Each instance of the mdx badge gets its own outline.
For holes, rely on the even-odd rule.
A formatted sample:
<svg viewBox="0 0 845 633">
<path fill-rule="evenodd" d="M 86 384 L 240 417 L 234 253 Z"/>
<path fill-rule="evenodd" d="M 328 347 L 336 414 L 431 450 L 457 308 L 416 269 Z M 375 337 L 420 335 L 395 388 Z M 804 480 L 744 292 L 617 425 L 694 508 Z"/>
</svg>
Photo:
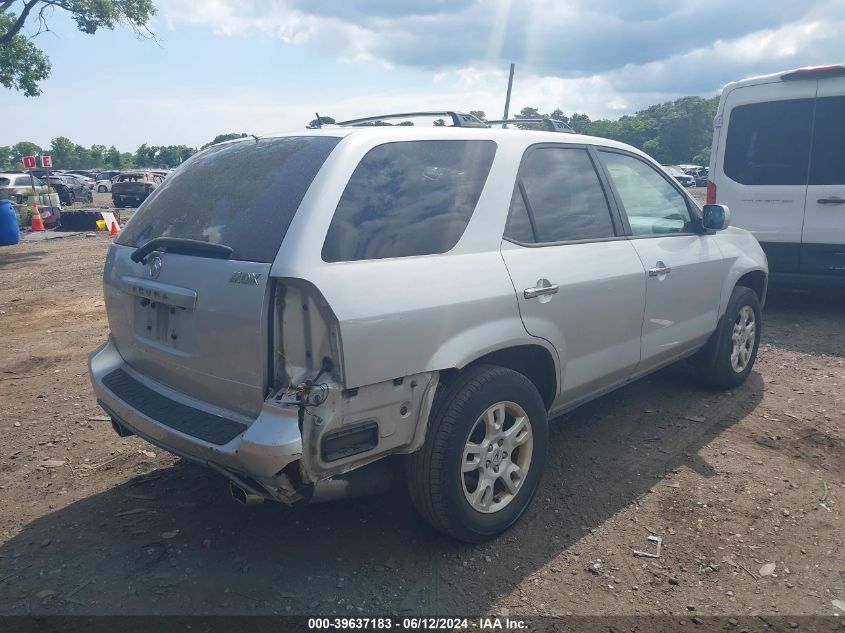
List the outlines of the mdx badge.
<svg viewBox="0 0 845 633">
<path fill-rule="evenodd" d="M 232 273 L 231 277 L 229 279 L 229 283 L 234 283 L 250 285 L 259 285 L 259 280 L 262 275 L 261 273 L 243 272 L 237 271 Z"/>
<path fill-rule="evenodd" d="M 148 274 L 150 278 L 155 279 L 159 277 L 161 271 L 162 265 L 162 260 L 160 256 L 155 256 L 150 262 L 148 269 Z"/>
</svg>

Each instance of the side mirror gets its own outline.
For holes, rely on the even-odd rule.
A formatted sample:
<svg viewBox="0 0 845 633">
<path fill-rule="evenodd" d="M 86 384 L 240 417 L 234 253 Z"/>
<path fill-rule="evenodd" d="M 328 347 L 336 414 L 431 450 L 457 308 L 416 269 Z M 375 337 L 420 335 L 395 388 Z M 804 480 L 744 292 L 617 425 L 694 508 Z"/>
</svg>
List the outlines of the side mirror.
<svg viewBox="0 0 845 633">
<path fill-rule="evenodd" d="M 726 205 L 714 204 L 706 204 L 703 208 L 702 226 L 707 230 L 720 231 L 726 229 L 730 224 L 730 210 Z"/>
</svg>

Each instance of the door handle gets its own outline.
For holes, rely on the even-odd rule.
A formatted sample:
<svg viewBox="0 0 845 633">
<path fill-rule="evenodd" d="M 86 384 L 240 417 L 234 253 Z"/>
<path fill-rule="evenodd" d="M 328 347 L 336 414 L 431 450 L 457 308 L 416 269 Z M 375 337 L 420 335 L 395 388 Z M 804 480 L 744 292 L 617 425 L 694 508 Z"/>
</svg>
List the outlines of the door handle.
<svg viewBox="0 0 845 633">
<path fill-rule="evenodd" d="M 658 261 L 654 268 L 649 269 L 648 272 L 649 277 L 657 277 L 663 275 L 667 275 L 673 271 L 671 267 L 665 265 L 665 263 L 661 261 Z"/>
<path fill-rule="evenodd" d="M 818 199 L 817 202 L 820 204 L 833 204 L 837 205 L 841 204 L 845 204 L 845 199 L 837 196 L 833 196 L 831 197 Z"/>
<path fill-rule="evenodd" d="M 545 295 L 557 294 L 559 290 L 559 285 L 553 284 L 548 286 L 528 288 L 524 290 L 524 295 L 525 299 L 530 299 Z"/>
</svg>

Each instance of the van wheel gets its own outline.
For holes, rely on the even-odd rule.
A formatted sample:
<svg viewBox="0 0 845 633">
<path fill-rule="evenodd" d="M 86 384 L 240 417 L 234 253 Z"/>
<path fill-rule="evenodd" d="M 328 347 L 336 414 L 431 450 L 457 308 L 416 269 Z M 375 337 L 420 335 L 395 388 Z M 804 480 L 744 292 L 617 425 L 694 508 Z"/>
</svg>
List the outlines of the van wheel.
<svg viewBox="0 0 845 633">
<path fill-rule="evenodd" d="M 475 543 L 490 539 L 512 526 L 524 512 L 537 490 L 545 463 L 548 443 L 548 427 L 545 406 L 536 388 L 525 376 L 509 369 L 481 364 L 469 369 L 437 395 L 431 416 L 426 441 L 422 448 L 408 459 L 408 483 L 411 499 L 422 516 L 436 529 L 459 540 Z"/>
<path fill-rule="evenodd" d="M 733 289 L 725 314 L 721 320 L 719 327 L 705 347 L 695 358 L 694 363 L 706 381 L 716 387 L 726 389 L 737 387 L 745 381 L 752 370 L 758 350 L 762 329 L 761 311 L 758 297 L 754 291 L 746 287 L 738 286 Z"/>
</svg>

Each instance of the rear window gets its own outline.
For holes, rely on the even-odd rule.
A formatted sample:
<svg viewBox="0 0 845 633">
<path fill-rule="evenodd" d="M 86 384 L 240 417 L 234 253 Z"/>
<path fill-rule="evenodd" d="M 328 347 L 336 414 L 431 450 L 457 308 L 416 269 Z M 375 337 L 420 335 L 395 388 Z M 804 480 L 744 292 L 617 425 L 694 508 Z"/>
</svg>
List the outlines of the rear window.
<svg viewBox="0 0 845 633">
<path fill-rule="evenodd" d="M 355 169 L 337 207 L 322 250 L 322 259 L 327 262 L 352 261 L 444 253 L 456 245 L 468 224 L 485 184 L 496 150 L 494 141 L 407 141 L 383 144 L 370 150 Z"/>
<path fill-rule="evenodd" d="M 137 247 L 157 237 L 187 238 L 225 245 L 233 248 L 233 259 L 261 262 L 273 261 L 289 226 L 314 177 L 340 139 L 336 137 L 288 137 L 275 139 L 252 140 L 214 146 L 192 157 L 162 183 L 139 209 L 118 238 L 117 243 Z"/>
<path fill-rule="evenodd" d="M 775 101 L 738 106 L 731 111 L 724 160 L 724 171 L 727 176 L 738 183 L 749 185 L 805 185 L 807 181 L 813 107 L 813 98 Z"/>
</svg>

